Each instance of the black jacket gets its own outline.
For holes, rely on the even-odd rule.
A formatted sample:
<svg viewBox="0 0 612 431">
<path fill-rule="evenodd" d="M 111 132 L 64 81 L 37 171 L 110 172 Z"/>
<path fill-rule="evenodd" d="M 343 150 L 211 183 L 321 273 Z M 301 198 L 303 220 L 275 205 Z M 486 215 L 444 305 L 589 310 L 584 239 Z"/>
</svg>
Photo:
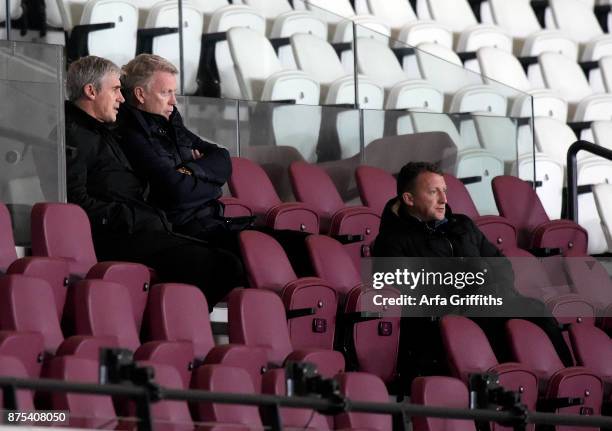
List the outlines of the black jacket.
<svg viewBox="0 0 612 431">
<path fill-rule="evenodd" d="M 166 212 L 170 220 L 176 225 L 182 225 L 197 219 L 221 215 L 222 210 L 217 200 L 222 194 L 222 187 L 231 175 L 231 162 L 229 152 L 225 149 L 201 139 L 186 128 L 176 107 L 169 121 L 160 115 L 144 112 L 125 104 L 121 107 L 118 124 L 121 136 L 121 146 L 131 164 L 141 177 L 149 181 L 151 187 L 149 201 Z M 200 159 L 194 160 L 191 153 L 194 148 L 204 155 Z"/>
<path fill-rule="evenodd" d="M 163 214 L 145 203 L 143 197 L 147 185 L 137 176 L 119 147 L 115 133 L 109 126 L 98 121 L 70 102 L 66 102 L 65 109 L 66 123 L 67 187 L 68 201 L 82 207 L 89 216 L 94 240 L 110 235 L 123 235 L 146 231 L 165 231 Z"/>
<path fill-rule="evenodd" d="M 379 233 L 376 239 L 373 252 L 375 256 L 386 257 L 503 257 L 503 255 L 494 245 L 490 243 L 469 217 L 461 214 L 453 214 L 447 204 L 445 217 L 447 221 L 440 224 L 436 228 L 435 224 L 422 222 L 405 212 L 405 207 L 401 205 L 398 199 L 394 198 L 387 203 L 383 212 Z"/>
</svg>

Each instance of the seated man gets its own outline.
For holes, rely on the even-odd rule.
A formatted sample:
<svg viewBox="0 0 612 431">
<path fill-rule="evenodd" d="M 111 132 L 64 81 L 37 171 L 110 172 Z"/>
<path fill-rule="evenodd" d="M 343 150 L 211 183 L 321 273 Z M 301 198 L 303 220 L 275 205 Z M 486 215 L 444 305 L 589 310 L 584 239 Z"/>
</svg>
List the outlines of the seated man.
<svg viewBox="0 0 612 431">
<path fill-rule="evenodd" d="M 120 69 L 110 61 L 90 55 L 71 64 L 67 76 L 67 91 L 69 100 L 66 104 L 67 189 L 69 202 L 79 205 L 87 212 L 91 223 L 93 239 L 97 255 L 100 260 L 122 260 L 138 262 L 153 267 L 164 280 L 196 284 L 206 294 L 210 307 L 243 281 L 243 270 L 239 259 L 229 252 L 205 246 L 201 242 L 174 235 L 164 213 L 146 203 L 144 197 L 147 184 L 136 174 L 119 146 L 112 124 L 124 99 L 121 93 Z"/>
<path fill-rule="evenodd" d="M 225 149 L 201 139 L 185 127 L 176 105 L 177 70 L 173 64 L 161 57 L 149 54 L 140 54 L 123 67 L 123 88 L 127 101 L 119 115 L 119 126 L 122 148 L 135 171 L 151 184 L 149 202 L 165 211 L 177 232 L 194 236 L 235 253 L 240 254 L 237 231 L 228 227 L 223 212 L 223 206 L 218 200 L 222 194 L 222 187 L 230 177 L 232 168 L 229 152 Z M 291 260 L 298 275 L 310 275 L 311 269 L 304 242 L 305 233 L 293 231 L 276 231 L 266 228 L 256 228 L 274 237 L 284 248 Z"/>
<path fill-rule="evenodd" d="M 560 331 L 559 324 L 540 301 L 519 295 L 514 289 L 512 267 L 497 248 L 491 244 L 468 216 L 453 213 L 447 204 L 445 181 L 441 171 L 433 164 L 419 162 L 411 162 L 402 167 L 397 180 L 397 196 L 387 203 L 382 216 L 380 230 L 373 249 L 373 254 L 378 257 L 476 258 L 495 258 L 482 260 L 482 264 L 490 266 L 488 270 L 492 287 L 504 296 L 504 306 L 507 301 L 512 308 L 524 311 L 528 319 L 542 327 L 549 336 L 565 365 L 573 365 L 571 355 Z M 475 319 L 487 334 L 501 361 L 510 359 L 504 332 L 505 318 L 488 317 Z M 430 353 L 433 346 L 432 340 L 439 339 L 437 328 L 429 326 L 430 333 L 407 328 L 406 333 L 422 338 L 414 341 L 413 345 L 429 346 L 425 349 Z M 441 350 L 441 343 L 438 343 L 438 354 Z M 433 360 L 429 358 L 424 363 Z"/>
</svg>

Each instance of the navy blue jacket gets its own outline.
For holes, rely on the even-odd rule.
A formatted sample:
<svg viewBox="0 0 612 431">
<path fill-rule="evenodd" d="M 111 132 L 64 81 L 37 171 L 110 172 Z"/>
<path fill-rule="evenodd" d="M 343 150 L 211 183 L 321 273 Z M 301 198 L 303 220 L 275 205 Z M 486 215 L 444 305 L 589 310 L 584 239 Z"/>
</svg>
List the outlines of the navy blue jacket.
<svg viewBox="0 0 612 431">
<path fill-rule="evenodd" d="M 121 137 L 121 147 L 136 172 L 150 183 L 149 201 L 165 211 L 171 222 L 178 227 L 196 220 L 214 219 L 222 215 L 222 207 L 218 200 L 222 193 L 222 187 L 231 175 L 231 159 L 228 151 L 214 144 L 204 141 L 186 128 L 176 106 L 169 120 L 160 115 L 145 112 L 125 104 L 121 108 L 119 118 L 119 130 Z M 201 159 L 194 160 L 191 152 L 195 149 L 204 155 Z"/>
</svg>

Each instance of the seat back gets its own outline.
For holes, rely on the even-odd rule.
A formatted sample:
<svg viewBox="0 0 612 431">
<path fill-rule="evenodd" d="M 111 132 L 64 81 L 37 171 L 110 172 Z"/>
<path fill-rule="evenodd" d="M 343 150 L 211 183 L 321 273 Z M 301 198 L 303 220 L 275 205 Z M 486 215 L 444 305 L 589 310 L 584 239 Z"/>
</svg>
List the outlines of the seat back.
<svg viewBox="0 0 612 431">
<path fill-rule="evenodd" d="M 8 209 L 4 203 L 0 203 L 0 272 L 5 272 L 11 263 L 17 259 L 14 238 L 12 229 L 11 218 Z"/>
<path fill-rule="evenodd" d="M 573 257 L 564 259 L 565 268 L 573 286 L 573 290 L 600 308 L 603 309 L 612 303 L 612 282 L 609 274 L 605 267 L 594 258 L 588 257 Z"/>
<path fill-rule="evenodd" d="M 282 66 L 272 46 L 265 36 L 254 30 L 244 27 L 233 27 L 228 32 L 227 37 L 233 61 L 238 73 L 238 77 L 240 85 L 244 98 L 251 100 L 259 100 L 262 96 L 265 82 L 271 75 L 282 70 Z"/>
<path fill-rule="evenodd" d="M 572 143 L 578 140 L 574 132 L 566 123 L 553 118 L 543 117 L 537 117 L 534 121 L 535 142 L 538 150 L 552 158 L 563 166 L 565 166 L 567 158 L 567 152 Z M 584 158 L 579 157 L 579 160 Z"/>
<path fill-rule="evenodd" d="M 202 12 L 193 4 L 186 2 L 182 6 L 183 34 L 182 39 L 184 55 L 183 59 L 184 94 L 194 94 L 197 89 L 197 76 L 200 59 L 201 41 L 204 23 Z M 165 27 L 176 28 L 178 21 L 178 1 L 164 1 L 166 2 L 154 4 L 150 11 L 145 24 L 145 28 L 156 28 Z M 163 57 L 179 68 L 181 64 L 177 47 L 179 43 L 179 35 L 176 33 L 153 38 L 152 53 Z M 177 87 L 180 88 L 180 73 L 177 77 Z"/>
<path fill-rule="evenodd" d="M 154 286 L 151 290 L 146 311 L 146 326 L 151 340 L 185 341 L 193 344 L 195 357 L 203 359 L 214 346 L 214 342 L 208 314 L 208 306 L 205 296 L 197 287 L 185 284 L 163 283 Z"/>
<path fill-rule="evenodd" d="M 299 69 L 305 72 L 323 85 L 329 85 L 334 81 L 346 75 L 339 58 L 334 49 L 328 42 L 316 36 L 309 34 L 299 33 L 291 36 L 291 44 L 296 63 Z"/>
<path fill-rule="evenodd" d="M 511 3 L 503 0 L 489 0 L 489 4 L 491 9 L 491 13 L 494 23 L 506 31 L 513 37 L 524 38 L 542 29 L 533 10 L 529 2 L 523 1 L 519 1 Z"/>
<path fill-rule="evenodd" d="M 378 377 L 372 374 L 356 372 L 340 373 L 337 377 L 340 387 L 341 393 L 352 400 L 366 402 L 388 402 L 389 395 L 383 381 Z M 335 418 L 335 425 L 336 429 L 353 428 L 358 428 L 382 431 L 391 429 L 391 417 L 387 415 L 367 413 L 357 413 L 350 412 L 338 414 Z"/>
<path fill-rule="evenodd" d="M 552 14 L 556 27 L 562 30 L 572 39 L 580 43 L 586 43 L 598 36 L 604 34 L 593 11 L 593 5 L 589 6 L 582 1 L 572 0 L 552 0 L 550 3 Z"/>
<path fill-rule="evenodd" d="M 468 27 L 478 23 L 474 14 L 467 1 L 463 0 L 427 0 L 427 4 L 431 17 L 436 21 L 447 26 L 454 32 L 460 32 Z"/>
<path fill-rule="evenodd" d="M 272 207 L 281 203 L 280 199 L 274 188 L 272 183 L 263 169 L 256 163 L 248 159 L 241 157 L 232 157 L 232 174 L 228 182 L 229 187 L 232 195 L 239 199 L 252 209 L 257 214 L 265 214 Z"/>
<path fill-rule="evenodd" d="M 306 238 L 306 243 L 311 262 L 317 276 L 328 282 L 337 292 L 343 296 L 347 295 L 349 291 L 361 283 L 361 277 L 354 265 L 351 257 L 347 252 L 344 246 L 334 239 L 323 235 L 312 235 Z"/>
<path fill-rule="evenodd" d="M 540 378 L 547 380 L 557 371 L 563 369 L 564 367 L 552 343 L 544 331 L 535 324 L 525 320 L 519 319 L 511 319 L 506 324 L 508 335 L 509 343 L 515 359 L 522 364 L 530 368 Z"/>
<path fill-rule="evenodd" d="M 255 390 L 248 372 L 241 368 L 223 365 L 205 365 L 198 368 L 193 375 L 191 387 L 195 389 L 205 390 L 213 392 L 220 392 L 240 394 L 255 394 Z M 257 407 L 235 404 L 228 404 L 199 402 L 194 410 L 195 419 L 204 422 L 212 422 L 223 425 L 243 425 L 257 429 L 262 425 Z"/>
<path fill-rule="evenodd" d="M 183 401 L 161 401 L 154 403 L 151 407 L 151 419 L 156 430 L 171 431 L 187 431 L 194 428 L 187 402 Z M 139 361 L 136 363 L 140 366 L 153 368 L 155 375 L 155 382 L 165 388 L 181 390 L 187 389 L 178 371 L 172 366 L 149 361 Z"/>
<path fill-rule="evenodd" d="M 322 218 L 329 218 L 336 212 L 344 207 L 344 203 L 334 184 L 329 176 L 321 167 L 304 162 L 293 162 L 289 168 L 289 174 L 294 193 L 298 200 L 307 204 L 317 211 Z"/>
<path fill-rule="evenodd" d="M 438 44 L 425 42 L 417 45 L 416 56 L 419 70 L 421 77 L 429 82 L 435 87 L 445 93 L 454 93 L 466 85 L 481 82 L 474 74 L 463 70 L 463 64 L 457 54 L 451 49 Z"/>
<path fill-rule="evenodd" d="M 593 93 L 593 92 L 582 70 L 576 61 L 564 55 L 553 52 L 544 52 L 539 57 L 539 62 L 543 77 L 546 87 L 557 92 L 570 103 L 576 103 Z"/>
<path fill-rule="evenodd" d="M 484 372 L 499 363 L 482 329 L 475 323 L 466 317 L 447 315 L 442 318 L 440 324 L 442 339 L 446 352 L 451 374 L 467 383 L 469 374 L 477 372 Z"/>
<path fill-rule="evenodd" d="M 54 392 L 51 396 L 51 409 L 56 410 L 70 411 L 69 426 L 79 428 L 100 428 L 113 429 L 117 424 L 115 410 L 110 396 Z M 49 365 L 49 377 L 70 382 L 97 383 L 99 368 L 97 360 L 78 358 L 74 356 L 61 356 L 52 359 Z"/>
<path fill-rule="evenodd" d="M 444 178 L 447 188 L 447 194 L 448 204 L 454 213 L 463 214 L 473 219 L 480 216 L 467 189 L 463 183 L 454 176 L 449 174 L 444 174 Z"/>
<path fill-rule="evenodd" d="M 367 3 L 370 13 L 388 24 L 392 29 L 400 28 L 409 23 L 417 20 L 417 16 L 409 3 L 401 0 L 367 0 Z"/>
<path fill-rule="evenodd" d="M 381 216 L 385 206 L 389 200 L 396 196 L 396 180 L 391 174 L 382 169 L 363 165 L 356 168 L 355 174 L 357 185 L 362 203 Z"/>
<path fill-rule="evenodd" d="M 293 11 L 289 3 L 283 0 L 243 0 L 243 3 L 253 8 L 263 15 L 267 19 L 273 19 L 284 13 Z"/>
<path fill-rule="evenodd" d="M 612 251 L 612 185 L 608 184 L 596 184 L 593 188 L 593 192 L 598 213 L 602 223 L 602 228 L 608 245 L 608 249 Z"/>
<path fill-rule="evenodd" d="M 468 389 L 465 383 L 455 378 L 438 376 L 433 376 L 429 377 L 418 377 L 413 380 L 411 388 L 411 401 L 416 404 L 433 407 L 438 407 L 464 409 L 468 407 L 469 403 L 469 396 Z M 420 416 L 414 416 L 413 421 L 415 431 L 475 431 L 475 426 L 473 421 L 466 420 L 437 418 Z"/>
<path fill-rule="evenodd" d="M 92 32 L 87 35 L 87 45 L 89 54 L 106 58 L 118 65 L 126 64 L 135 56 L 136 52 L 137 33 L 139 16 L 137 7 L 127 0 L 90 0 L 85 4 L 80 23 L 84 25 L 110 22 L 114 24 L 113 28 Z M 120 40 L 122 43 L 109 43 L 110 40 Z"/>
<path fill-rule="evenodd" d="M 519 61 L 510 53 L 500 49 L 492 47 L 482 47 L 477 52 L 478 62 L 485 82 L 495 85 L 501 83 L 520 91 L 527 91 L 531 89 L 531 84 L 528 79 L 526 74 Z"/>
<path fill-rule="evenodd" d="M 83 280 L 74 284 L 69 292 L 67 302 L 71 302 L 75 317 L 74 325 L 77 334 L 99 336 L 112 336 L 116 338 L 120 347 L 136 350 L 140 343 L 128 291 L 124 286 L 117 283 L 99 280 Z"/>
<path fill-rule="evenodd" d="M 367 38 L 360 38 L 357 46 L 358 54 L 358 71 L 371 79 L 388 90 L 396 84 L 407 79 L 408 79 L 396 57 L 387 44 L 375 39 Z"/>
<path fill-rule="evenodd" d="M 577 364 L 585 367 L 596 374 L 602 377 L 606 382 L 612 382 L 612 340 L 605 332 L 593 325 L 579 324 L 572 324 L 569 331 L 571 343 Z"/>
<path fill-rule="evenodd" d="M 507 218 L 517 229 L 519 247 L 529 248 L 530 236 L 532 232 L 538 225 L 550 221 L 536 193 L 530 184 L 518 178 L 510 176 L 500 176 L 493 179 L 492 185 L 496 204 L 501 216 Z"/>
<path fill-rule="evenodd" d="M 86 273 L 97 261 L 93 245 L 89 220 L 84 210 L 77 205 L 58 203 L 38 203 L 33 206 L 31 218 L 32 254 L 36 256 L 42 256 L 57 257 L 69 259 L 71 266 L 71 272 Z M 70 229 L 65 229 L 65 226 L 70 226 Z"/>
<path fill-rule="evenodd" d="M 52 288 L 46 281 L 34 278 L 18 275 L 8 275 L 0 278 L 0 328 L 10 330 L 26 332 L 37 332 L 43 335 L 45 349 L 53 353 L 64 339 L 56 310 L 54 294 Z"/>
<path fill-rule="evenodd" d="M 292 346 L 287 326 L 285 309 L 281 300 L 277 294 L 271 291 L 256 289 L 238 289 L 231 292 L 229 296 L 228 307 L 229 337 L 231 342 L 256 347 L 262 347 L 266 349 L 271 362 L 281 364 L 292 350 Z"/>
<path fill-rule="evenodd" d="M 6 355 L 0 355 L 0 376 L 4 377 L 19 378 L 23 378 L 25 379 L 30 378 L 25 367 L 19 359 L 15 357 Z M 20 390 L 17 393 L 17 404 L 20 410 L 24 412 L 27 411 L 34 410 L 34 406 L 32 393 L 30 391 Z M 4 405 L 3 395 L 0 391 L 0 405 Z"/>
<path fill-rule="evenodd" d="M 263 233 L 255 231 L 242 231 L 239 236 L 240 247 L 248 275 L 250 286 L 255 288 L 272 290 L 279 293 L 288 283 L 297 279 L 297 277 L 284 251 L 278 242 L 271 237 Z"/>
<path fill-rule="evenodd" d="M 329 24 L 336 24 L 346 19 L 355 15 L 355 12 L 349 0 L 311 0 L 313 1 L 304 2 L 306 9 L 311 11 L 311 12 L 325 21 Z"/>
</svg>

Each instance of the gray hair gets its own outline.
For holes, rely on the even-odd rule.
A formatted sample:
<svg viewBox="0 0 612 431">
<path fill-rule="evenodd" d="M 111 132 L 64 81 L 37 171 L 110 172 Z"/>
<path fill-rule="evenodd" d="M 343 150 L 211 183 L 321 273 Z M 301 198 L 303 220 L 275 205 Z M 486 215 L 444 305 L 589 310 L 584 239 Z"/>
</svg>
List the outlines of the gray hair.
<svg viewBox="0 0 612 431">
<path fill-rule="evenodd" d="M 73 102 L 84 96 L 83 90 L 86 85 L 92 84 L 97 91 L 100 91 L 103 78 L 109 73 L 114 73 L 121 76 L 121 69 L 115 64 L 107 59 L 95 56 L 88 56 L 78 59 L 69 65 L 66 82 L 66 87 L 68 99 Z"/>
<path fill-rule="evenodd" d="M 160 56 L 152 54 L 141 54 L 122 67 L 123 74 L 121 79 L 124 92 L 129 98 L 133 98 L 133 92 L 136 87 L 147 87 L 151 80 L 152 75 L 156 72 L 167 72 L 175 75 L 178 74 L 178 70 L 171 62 Z"/>
</svg>

